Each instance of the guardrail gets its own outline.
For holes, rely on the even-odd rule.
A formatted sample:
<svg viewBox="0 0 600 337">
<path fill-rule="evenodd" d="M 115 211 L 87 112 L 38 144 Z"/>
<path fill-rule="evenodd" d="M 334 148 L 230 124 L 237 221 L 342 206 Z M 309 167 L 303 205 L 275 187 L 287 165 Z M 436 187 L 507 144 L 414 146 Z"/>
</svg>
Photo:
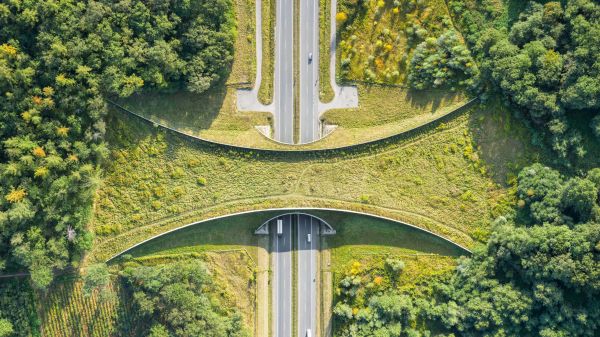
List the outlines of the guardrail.
<svg viewBox="0 0 600 337">
<path fill-rule="evenodd" d="M 475 97 L 464 104 L 437 118 L 405 131 L 400 132 L 396 134 L 373 140 L 344 146 L 323 148 L 308 149 L 304 148 L 292 149 L 274 149 L 255 147 L 249 147 L 219 142 L 205 138 L 189 134 L 160 123 L 126 108 L 107 98 L 108 103 L 120 110 L 136 117 L 152 125 L 158 126 L 165 129 L 190 139 L 202 142 L 207 145 L 214 146 L 229 150 L 240 151 L 248 151 L 267 154 L 288 154 L 292 153 L 307 154 L 337 154 L 341 152 L 357 151 L 361 151 L 379 146 L 384 146 L 397 141 L 411 137 L 431 129 L 465 111 L 476 103 L 480 97 Z"/>
</svg>

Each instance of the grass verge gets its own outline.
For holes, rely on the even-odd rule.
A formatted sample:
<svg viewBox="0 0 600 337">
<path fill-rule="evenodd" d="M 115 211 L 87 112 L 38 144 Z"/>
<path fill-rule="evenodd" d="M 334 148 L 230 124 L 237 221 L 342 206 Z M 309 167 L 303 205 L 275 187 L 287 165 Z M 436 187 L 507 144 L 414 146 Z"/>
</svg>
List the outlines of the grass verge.
<svg viewBox="0 0 600 337">
<path fill-rule="evenodd" d="M 269 104 L 272 102 L 274 89 L 274 72 L 275 50 L 275 29 L 276 1 L 274 0 L 266 0 L 262 2 L 262 28 L 263 49 L 262 72 L 262 80 L 258 95 L 259 100 L 264 104 Z"/>
<path fill-rule="evenodd" d="M 250 86 L 254 82 L 256 70 L 256 50 L 254 41 L 255 23 L 255 11 L 254 0 L 234 0 L 233 4 L 236 22 L 237 34 L 234 43 L 234 57 L 231 72 L 226 82 L 229 85 L 243 85 Z"/>
<path fill-rule="evenodd" d="M 320 99 L 322 103 L 330 102 L 334 97 L 333 89 L 330 84 L 330 71 L 329 67 L 330 57 L 330 35 L 331 23 L 330 19 L 331 9 L 331 2 L 328 0 L 319 0 L 319 7 L 320 5 L 319 14 L 320 14 L 319 23 L 320 32 L 319 37 L 319 53 L 320 57 L 319 62 L 319 73 L 320 95 Z"/>
</svg>

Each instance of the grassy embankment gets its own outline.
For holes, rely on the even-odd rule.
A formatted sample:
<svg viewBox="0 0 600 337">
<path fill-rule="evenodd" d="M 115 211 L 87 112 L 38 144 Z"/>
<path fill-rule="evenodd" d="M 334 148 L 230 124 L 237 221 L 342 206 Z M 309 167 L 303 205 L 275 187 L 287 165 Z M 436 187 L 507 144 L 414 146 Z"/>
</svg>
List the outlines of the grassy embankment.
<svg viewBox="0 0 600 337">
<path fill-rule="evenodd" d="M 484 109 L 475 109 L 434 130 L 388 146 L 349 155 L 342 154 L 325 158 L 302 154 L 289 154 L 282 157 L 223 151 L 140 123 L 121 114 L 113 115 L 109 120 L 109 139 L 112 155 L 106 168 L 103 186 L 98 190 L 93 227 L 98 236 L 92 259 L 104 259 L 148 237 L 197 220 L 244 210 L 286 206 L 322 206 L 362 210 L 406 221 L 446 236 L 466 246 L 473 246 L 473 240 L 484 239 L 489 230 L 488 222 L 511 198 L 505 184 L 518 168 L 537 155 L 531 151 L 527 132 L 499 105 L 492 105 Z"/>
</svg>

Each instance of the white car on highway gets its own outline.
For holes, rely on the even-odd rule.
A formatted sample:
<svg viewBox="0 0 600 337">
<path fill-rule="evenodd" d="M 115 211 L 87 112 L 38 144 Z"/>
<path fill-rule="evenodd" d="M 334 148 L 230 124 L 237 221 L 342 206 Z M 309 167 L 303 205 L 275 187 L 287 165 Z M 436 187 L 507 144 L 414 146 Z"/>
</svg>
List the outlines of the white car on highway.
<svg viewBox="0 0 600 337">
<path fill-rule="evenodd" d="M 308 62 L 309 64 L 312 63 L 313 55 L 314 54 L 310 53 L 308 55 Z"/>
</svg>

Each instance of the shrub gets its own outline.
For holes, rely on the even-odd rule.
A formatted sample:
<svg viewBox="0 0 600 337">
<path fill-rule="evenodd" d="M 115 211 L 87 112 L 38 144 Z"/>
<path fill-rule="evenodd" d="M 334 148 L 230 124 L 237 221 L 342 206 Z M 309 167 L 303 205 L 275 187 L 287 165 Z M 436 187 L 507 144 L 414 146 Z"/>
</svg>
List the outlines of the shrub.
<svg viewBox="0 0 600 337">
<path fill-rule="evenodd" d="M 7 337 L 13 334 L 14 332 L 13 325 L 6 319 L 0 319 L 0 337 Z"/>
<path fill-rule="evenodd" d="M 338 12 L 336 15 L 336 21 L 339 23 L 343 23 L 348 19 L 348 15 L 344 12 Z"/>
<path fill-rule="evenodd" d="M 473 86 L 476 82 L 478 74 L 478 70 L 467 49 L 460 40 L 456 31 L 452 30 L 448 30 L 438 38 L 428 38 L 417 46 L 410 62 L 408 80 L 411 87 L 421 90 L 431 88 L 435 88 L 457 84 L 462 85 Z"/>
<path fill-rule="evenodd" d="M 393 258 L 389 258 L 385 260 L 385 266 L 397 275 L 403 271 L 405 267 L 405 263 L 401 260 Z"/>
</svg>

